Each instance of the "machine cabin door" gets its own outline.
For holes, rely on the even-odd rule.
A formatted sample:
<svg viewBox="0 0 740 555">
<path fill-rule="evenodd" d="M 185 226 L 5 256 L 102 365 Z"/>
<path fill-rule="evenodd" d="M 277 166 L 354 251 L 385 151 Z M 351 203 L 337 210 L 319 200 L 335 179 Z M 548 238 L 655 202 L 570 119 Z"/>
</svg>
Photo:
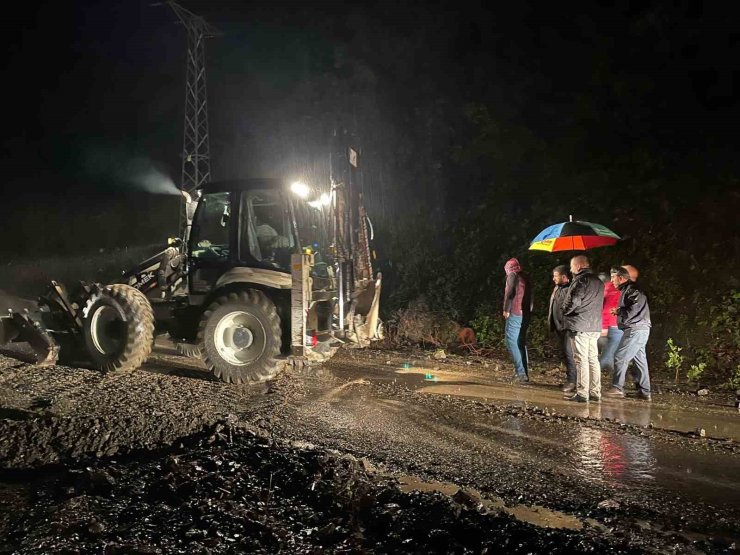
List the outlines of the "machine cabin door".
<svg viewBox="0 0 740 555">
<path fill-rule="evenodd" d="M 219 277 L 227 270 L 234 265 L 234 255 L 236 243 L 236 227 L 232 220 L 232 200 L 235 195 L 230 192 L 208 193 L 202 197 L 196 210 L 190 237 L 189 277 L 190 283 L 190 291 L 197 294 L 209 292 L 214 286 Z"/>
</svg>

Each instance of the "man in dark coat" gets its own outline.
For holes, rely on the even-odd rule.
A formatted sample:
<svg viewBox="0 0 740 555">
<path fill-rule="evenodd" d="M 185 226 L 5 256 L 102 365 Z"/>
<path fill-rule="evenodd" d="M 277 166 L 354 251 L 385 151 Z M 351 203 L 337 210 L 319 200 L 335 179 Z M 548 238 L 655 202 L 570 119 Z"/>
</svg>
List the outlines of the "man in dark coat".
<svg viewBox="0 0 740 555">
<path fill-rule="evenodd" d="M 613 388 L 606 394 L 615 397 L 624 397 L 624 382 L 629 363 L 634 360 L 637 373 L 638 397 L 650 401 L 651 393 L 648 362 L 646 356 L 646 345 L 649 338 L 651 326 L 651 320 L 648 300 L 637 284 L 633 281 L 627 268 L 621 266 L 612 277 L 612 282 L 620 291 L 619 305 L 614 311 L 618 320 L 618 326 L 624 333 L 614 356 Z"/>
<path fill-rule="evenodd" d="M 564 326 L 565 324 L 562 306 L 569 287 L 570 279 L 568 267 L 564 265 L 559 265 L 553 269 L 552 275 L 552 279 L 555 286 L 551 295 L 548 314 L 548 323 L 550 331 L 556 335 L 566 369 L 566 379 L 564 384 L 561 389 L 567 393 L 574 392 L 576 387 L 577 373 L 571 344 L 569 336 Z"/>
<path fill-rule="evenodd" d="M 526 347 L 527 332 L 532 308 L 532 287 L 529 278 L 523 271 L 517 259 L 512 257 L 505 265 L 506 280 L 503 305 L 503 316 L 506 320 L 505 329 L 505 336 L 507 347 L 511 354 L 515 369 L 515 380 L 521 383 L 529 382 L 528 373 L 528 355 Z"/>
<path fill-rule="evenodd" d="M 601 324 L 604 286 L 600 279 L 592 271 L 587 257 L 580 255 L 571 259 L 570 267 L 573 279 L 565 297 L 562 307 L 565 320 L 565 328 L 569 333 L 577 371 L 576 392 L 572 395 L 566 395 L 567 399 L 579 402 L 600 401 L 601 395 L 601 371 L 598 360 L 597 342 L 601 332 Z"/>
</svg>

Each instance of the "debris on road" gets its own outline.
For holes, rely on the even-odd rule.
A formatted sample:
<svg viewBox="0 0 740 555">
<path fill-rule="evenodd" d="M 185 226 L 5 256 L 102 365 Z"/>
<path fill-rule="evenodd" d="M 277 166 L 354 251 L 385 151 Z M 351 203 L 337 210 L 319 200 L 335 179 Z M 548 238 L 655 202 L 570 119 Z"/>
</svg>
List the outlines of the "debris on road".
<svg viewBox="0 0 740 555">
<path fill-rule="evenodd" d="M 444 349 L 438 349 L 433 353 L 432 357 L 436 360 L 443 360 L 447 359 L 447 355 Z"/>
<path fill-rule="evenodd" d="M 517 520 L 508 514 L 483 514 L 478 511 L 479 500 L 461 489 L 452 499 L 437 493 L 402 493 L 394 479 L 371 474 L 361 459 L 317 449 L 301 449 L 263 437 L 245 427 L 219 423 L 189 447 L 169 455 L 97 463 L 85 469 L 74 467 L 34 484 L 31 503 L 15 514 L 4 533 L 11 551 L 65 552 L 70 550 L 113 553 L 132 552 L 221 552 L 246 551 L 265 554 L 283 551 L 298 553 L 365 551 L 404 553 L 459 552 L 638 553 L 618 540 L 566 530 L 545 529 Z"/>
<path fill-rule="evenodd" d="M 596 506 L 600 509 L 619 509 L 621 504 L 617 501 L 613 499 L 606 499 L 602 501 Z"/>
</svg>

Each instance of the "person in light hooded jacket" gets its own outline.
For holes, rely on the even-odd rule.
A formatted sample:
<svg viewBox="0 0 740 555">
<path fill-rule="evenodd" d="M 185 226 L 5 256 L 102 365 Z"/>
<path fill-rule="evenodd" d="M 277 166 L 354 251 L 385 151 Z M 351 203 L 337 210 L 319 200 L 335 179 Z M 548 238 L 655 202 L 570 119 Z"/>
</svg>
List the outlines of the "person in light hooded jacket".
<svg viewBox="0 0 740 555">
<path fill-rule="evenodd" d="M 526 346 L 527 336 L 527 331 L 533 306 L 533 299 L 531 282 L 526 274 L 522 270 L 520 263 L 516 258 L 511 258 L 504 266 L 506 277 L 503 306 L 503 316 L 506 320 L 505 329 L 505 335 L 507 347 L 513 359 L 515 370 L 515 380 L 522 383 L 528 382 L 528 355 Z"/>
</svg>

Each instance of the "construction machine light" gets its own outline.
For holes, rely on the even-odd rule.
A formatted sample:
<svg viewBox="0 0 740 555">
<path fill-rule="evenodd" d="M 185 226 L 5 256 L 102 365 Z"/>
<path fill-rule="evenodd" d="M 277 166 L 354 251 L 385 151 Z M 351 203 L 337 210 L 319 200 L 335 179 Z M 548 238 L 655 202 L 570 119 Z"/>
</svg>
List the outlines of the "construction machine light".
<svg viewBox="0 0 740 555">
<path fill-rule="evenodd" d="M 299 181 L 297 181 L 292 184 L 290 188 L 292 192 L 301 198 L 305 199 L 309 196 L 310 192 L 310 188 L 304 183 Z"/>
</svg>

